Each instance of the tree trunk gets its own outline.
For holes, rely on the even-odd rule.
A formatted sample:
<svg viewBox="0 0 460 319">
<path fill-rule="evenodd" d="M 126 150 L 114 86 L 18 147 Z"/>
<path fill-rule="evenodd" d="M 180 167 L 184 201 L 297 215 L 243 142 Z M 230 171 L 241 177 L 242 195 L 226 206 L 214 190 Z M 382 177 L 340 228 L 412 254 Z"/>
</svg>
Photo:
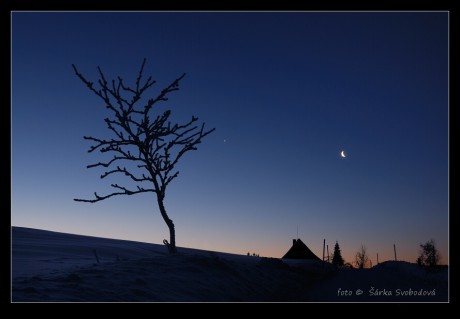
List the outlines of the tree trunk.
<svg viewBox="0 0 460 319">
<path fill-rule="evenodd" d="M 163 218 L 169 229 L 170 236 L 170 240 L 169 243 L 165 242 L 167 246 L 169 253 L 172 254 L 177 253 L 175 237 L 175 229 L 173 221 L 169 218 L 166 212 L 163 201 L 163 197 L 161 195 L 157 195 L 158 207 L 159 205 L 160 212 Z"/>
</svg>

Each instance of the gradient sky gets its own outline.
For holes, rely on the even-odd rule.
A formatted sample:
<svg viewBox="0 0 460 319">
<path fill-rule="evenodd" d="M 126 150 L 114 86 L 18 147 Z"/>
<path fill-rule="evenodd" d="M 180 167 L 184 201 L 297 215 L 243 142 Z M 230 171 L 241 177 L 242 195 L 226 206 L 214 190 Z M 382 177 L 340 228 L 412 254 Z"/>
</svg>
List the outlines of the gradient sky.
<svg viewBox="0 0 460 319">
<path fill-rule="evenodd" d="M 320 257 L 324 237 L 331 249 L 337 239 L 347 262 L 363 243 L 375 264 L 377 252 L 381 261 L 393 258 L 393 243 L 397 247 L 399 259 L 415 262 L 420 243 L 434 238 L 440 250 L 443 263 L 448 263 L 448 13 L 320 12 L 174 13 L 168 12 L 126 13 L 37 13 L 13 12 L 12 17 L 12 225 L 81 234 L 159 243 L 170 236 L 152 193 L 118 197 L 94 204 L 74 202 L 73 198 L 91 198 L 94 191 L 105 195 L 111 182 L 122 184 L 124 177 L 100 180 L 101 169 L 86 169 L 86 165 L 103 160 L 100 153 L 86 153 L 90 143 L 82 139 L 83 135 L 109 136 L 103 119 L 109 114 L 102 103 L 75 76 L 71 67 L 72 62 L 89 78 L 96 81 L 98 64 L 110 78 L 119 75 L 132 84 L 144 56 L 148 59 L 145 72 L 158 80 L 151 93 L 155 94 L 185 71 L 180 91 L 173 94 L 168 102 L 158 106 L 157 111 L 172 110 L 172 118 L 181 121 L 195 115 L 217 130 L 204 139 L 198 150 L 187 154 L 179 165 L 180 174 L 166 192 L 166 209 L 176 225 L 177 246 L 238 253 L 256 252 L 263 256 L 281 257 L 290 247 L 298 229 L 299 237 Z M 342 149 L 350 155 L 344 159 L 339 156 Z"/>
</svg>

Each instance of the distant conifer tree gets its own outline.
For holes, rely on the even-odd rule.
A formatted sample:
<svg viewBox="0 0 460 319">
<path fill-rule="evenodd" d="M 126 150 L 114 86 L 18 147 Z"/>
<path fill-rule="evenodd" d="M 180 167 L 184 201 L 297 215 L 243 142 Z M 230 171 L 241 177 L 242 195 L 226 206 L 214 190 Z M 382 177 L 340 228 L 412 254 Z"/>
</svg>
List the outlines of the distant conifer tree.
<svg viewBox="0 0 460 319">
<path fill-rule="evenodd" d="M 336 240 L 336 243 L 334 247 L 334 250 L 332 260 L 332 264 L 336 265 L 338 267 L 342 267 L 344 264 L 344 260 L 342 256 L 341 255 L 341 251 L 338 243 Z"/>
</svg>

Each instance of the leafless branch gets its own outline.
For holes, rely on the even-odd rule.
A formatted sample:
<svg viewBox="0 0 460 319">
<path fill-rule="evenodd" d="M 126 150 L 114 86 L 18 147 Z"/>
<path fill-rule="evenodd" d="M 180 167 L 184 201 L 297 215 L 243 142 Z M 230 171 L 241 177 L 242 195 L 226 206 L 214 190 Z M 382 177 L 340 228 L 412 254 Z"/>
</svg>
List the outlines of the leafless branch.
<svg viewBox="0 0 460 319">
<path fill-rule="evenodd" d="M 74 199 L 74 201 L 83 202 L 93 203 L 101 201 L 114 196 L 123 195 L 131 195 L 148 192 L 157 192 L 153 189 L 148 189 L 138 188 L 138 190 L 134 191 L 129 190 L 123 187 L 121 187 L 116 184 L 112 184 L 111 186 L 115 188 L 118 188 L 122 190 L 122 192 L 115 192 L 108 195 L 103 196 L 99 196 L 96 192 L 94 193 L 95 197 L 95 199 Z"/>
</svg>

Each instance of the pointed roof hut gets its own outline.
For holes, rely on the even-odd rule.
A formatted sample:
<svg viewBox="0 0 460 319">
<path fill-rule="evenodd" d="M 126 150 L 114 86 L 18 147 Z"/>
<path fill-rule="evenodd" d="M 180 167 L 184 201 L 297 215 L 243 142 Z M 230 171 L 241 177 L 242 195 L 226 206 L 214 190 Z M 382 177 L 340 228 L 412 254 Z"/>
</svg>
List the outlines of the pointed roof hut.
<svg viewBox="0 0 460 319">
<path fill-rule="evenodd" d="M 305 259 L 322 260 L 314 254 L 300 239 L 293 239 L 293 244 L 291 248 L 289 250 L 282 258 L 291 259 Z"/>
</svg>

